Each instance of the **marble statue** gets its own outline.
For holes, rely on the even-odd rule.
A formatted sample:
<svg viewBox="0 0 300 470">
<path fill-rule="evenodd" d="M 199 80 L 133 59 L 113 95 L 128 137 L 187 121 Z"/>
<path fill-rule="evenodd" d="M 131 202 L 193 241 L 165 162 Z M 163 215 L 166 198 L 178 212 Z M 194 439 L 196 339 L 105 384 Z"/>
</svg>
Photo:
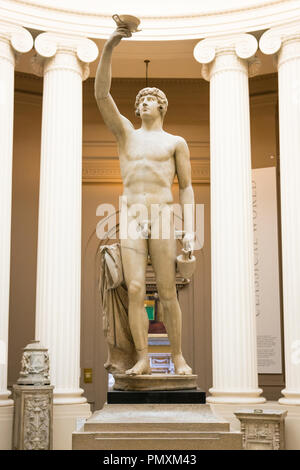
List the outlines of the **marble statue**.
<svg viewBox="0 0 300 470">
<path fill-rule="evenodd" d="M 184 217 L 183 253 L 186 261 L 191 260 L 194 244 L 193 220 L 194 214 L 194 195 L 191 183 L 191 170 L 189 152 L 186 141 L 181 137 L 170 134 L 163 130 L 163 123 L 168 104 L 165 94 L 160 89 L 147 87 L 137 93 L 135 105 L 135 114 L 141 118 L 141 127 L 136 130 L 129 120 L 120 113 L 110 93 L 111 81 L 111 64 L 113 51 L 123 38 L 132 36 L 132 30 L 125 24 L 121 23 L 105 43 L 97 70 L 95 81 L 95 97 L 104 121 L 118 141 L 120 165 L 124 188 L 123 196 L 125 203 L 127 225 L 121 228 L 125 234 L 120 240 L 121 258 L 128 295 L 128 323 L 134 346 L 133 365 L 124 372 L 130 376 L 151 374 L 148 355 L 148 333 L 149 321 L 144 307 L 145 289 L 145 273 L 149 253 L 156 277 L 156 281 L 159 297 L 163 307 L 165 324 L 170 342 L 175 373 L 181 375 L 191 375 L 192 371 L 182 355 L 181 344 L 181 311 L 177 297 L 175 280 L 176 270 L 176 243 L 172 212 L 173 197 L 171 187 L 176 174 L 178 178 L 180 202 L 181 206 L 189 205 L 193 210 L 187 211 Z M 162 236 L 161 226 L 168 220 L 171 236 L 166 238 Z M 137 205 L 147 209 L 147 217 L 143 209 L 143 217 L 136 210 Z M 132 227 L 139 236 L 132 236 Z M 150 236 L 155 232 L 158 236 L 154 237 Z M 151 213 L 152 206 L 157 209 Z M 121 215 L 120 224 L 124 223 Z"/>
</svg>

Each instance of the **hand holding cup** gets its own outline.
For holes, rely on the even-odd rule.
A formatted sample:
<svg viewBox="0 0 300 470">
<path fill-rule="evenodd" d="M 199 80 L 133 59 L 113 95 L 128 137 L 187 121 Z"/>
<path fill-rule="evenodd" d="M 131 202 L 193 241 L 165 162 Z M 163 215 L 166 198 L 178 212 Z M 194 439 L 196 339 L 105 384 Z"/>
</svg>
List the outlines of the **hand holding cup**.
<svg viewBox="0 0 300 470">
<path fill-rule="evenodd" d="M 128 15 L 118 15 L 116 14 L 112 16 L 117 26 L 116 30 L 112 34 L 108 39 L 107 44 L 113 46 L 111 47 L 116 47 L 120 42 L 123 38 L 127 38 L 131 37 L 133 32 L 139 32 L 138 25 L 140 24 L 140 20 L 134 16 Z"/>
<path fill-rule="evenodd" d="M 128 38 L 132 36 L 132 34 L 131 32 L 125 24 L 121 26 L 118 26 L 116 29 L 107 40 L 107 44 L 113 46 L 111 47 L 116 47 L 120 42 L 122 39 L 123 38 Z"/>
</svg>

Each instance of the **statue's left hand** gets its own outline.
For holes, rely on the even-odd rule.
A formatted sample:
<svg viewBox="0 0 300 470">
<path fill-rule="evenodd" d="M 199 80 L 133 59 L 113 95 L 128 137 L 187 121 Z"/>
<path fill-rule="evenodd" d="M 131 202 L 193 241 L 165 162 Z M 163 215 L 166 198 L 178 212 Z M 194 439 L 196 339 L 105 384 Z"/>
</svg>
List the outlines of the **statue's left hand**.
<svg viewBox="0 0 300 470">
<path fill-rule="evenodd" d="M 194 242 L 195 236 L 193 232 L 186 232 L 183 238 L 183 248 L 182 248 L 184 252 L 190 254 L 188 255 L 192 255 L 194 248 Z"/>
</svg>

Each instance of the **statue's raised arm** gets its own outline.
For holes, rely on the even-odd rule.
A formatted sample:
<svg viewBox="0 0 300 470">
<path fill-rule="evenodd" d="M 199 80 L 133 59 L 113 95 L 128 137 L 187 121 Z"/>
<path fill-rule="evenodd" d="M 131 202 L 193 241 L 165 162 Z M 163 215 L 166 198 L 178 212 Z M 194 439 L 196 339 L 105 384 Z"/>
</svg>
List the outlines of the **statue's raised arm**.
<svg viewBox="0 0 300 470">
<path fill-rule="evenodd" d="M 113 49 L 118 45 L 123 37 L 130 37 L 132 34 L 125 24 L 124 26 L 119 26 L 112 34 L 105 43 L 97 70 L 95 80 L 95 96 L 99 109 L 106 124 L 116 137 L 118 141 L 122 140 L 133 127 L 130 121 L 120 113 L 110 93 L 111 81 L 111 65 Z"/>
</svg>

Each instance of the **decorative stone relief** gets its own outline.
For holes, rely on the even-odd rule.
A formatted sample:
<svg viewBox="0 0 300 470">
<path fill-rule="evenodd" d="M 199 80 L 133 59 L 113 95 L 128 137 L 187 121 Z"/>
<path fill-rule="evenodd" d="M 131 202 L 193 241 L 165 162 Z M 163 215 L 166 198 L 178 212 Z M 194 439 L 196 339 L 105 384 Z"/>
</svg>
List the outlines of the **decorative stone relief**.
<svg viewBox="0 0 300 470">
<path fill-rule="evenodd" d="M 13 396 L 15 404 L 14 417 L 13 442 L 13 449 L 22 450 L 47 450 L 52 449 L 53 393 L 53 386 L 46 385 L 42 386 L 28 385 L 13 385 Z"/>
<path fill-rule="evenodd" d="M 13 386 L 13 396 L 15 404 L 14 411 L 13 440 L 13 449 L 24 450 L 45 450 L 52 449 L 53 388 L 50 384 L 49 373 L 49 358 L 47 349 L 42 347 L 39 341 L 33 341 L 24 348 L 21 363 L 21 370 L 19 379 L 17 384 Z"/>
<path fill-rule="evenodd" d="M 49 395 L 38 395 L 32 394 L 26 396 L 24 402 L 24 450 L 45 450 L 49 449 L 49 441 L 50 419 L 49 407 L 51 404 L 51 400 Z"/>
<path fill-rule="evenodd" d="M 258 410 L 254 409 L 255 410 L 240 410 L 234 413 L 241 423 L 241 430 L 243 438 L 243 448 L 247 450 L 281 450 L 285 448 L 284 424 L 284 420 L 287 414 L 287 411 L 262 409 Z"/>
<path fill-rule="evenodd" d="M 39 341 L 34 341 L 27 345 L 24 349 L 21 362 L 21 367 L 20 376 L 17 382 L 18 384 L 31 385 L 46 385 L 50 384 L 49 369 L 49 356 L 46 348 L 41 345 Z"/>
</svg>

